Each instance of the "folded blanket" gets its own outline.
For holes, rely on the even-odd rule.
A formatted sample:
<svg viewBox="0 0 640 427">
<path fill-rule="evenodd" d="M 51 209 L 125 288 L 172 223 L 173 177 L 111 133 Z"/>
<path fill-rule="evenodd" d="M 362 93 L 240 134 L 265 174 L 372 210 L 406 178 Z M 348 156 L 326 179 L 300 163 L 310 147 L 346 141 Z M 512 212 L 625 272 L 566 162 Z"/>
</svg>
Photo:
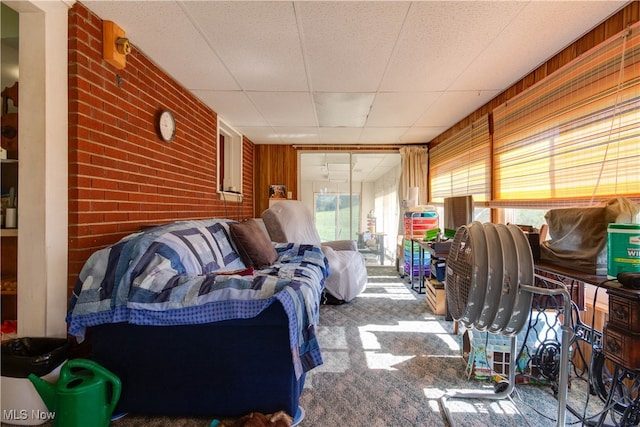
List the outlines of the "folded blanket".
<svg viewBox="0 0 640 427">
<path fill-rule="evenodd" d="M 140 325 L 187 325 L 254 317 L 276 301 L 281 303 L 289 319 L 289 331 L 293 363 L 298 376 L 323 362 L 315 335 L 319 312 L 320 297 L 328 272 L 328 263 L 319 246 L 285 243 L 274 244 L 279 259 L 271 266 L 249 275 L 229 236 L 229 221 L 217 219 L 174 223 L 129 236 L 111 246 L 93 254 L 82 269 L 74 290 L 67 318 L 70 333 L 82 342 L 87 327 L 108 323 L 127 322 Z"/>
</svg>

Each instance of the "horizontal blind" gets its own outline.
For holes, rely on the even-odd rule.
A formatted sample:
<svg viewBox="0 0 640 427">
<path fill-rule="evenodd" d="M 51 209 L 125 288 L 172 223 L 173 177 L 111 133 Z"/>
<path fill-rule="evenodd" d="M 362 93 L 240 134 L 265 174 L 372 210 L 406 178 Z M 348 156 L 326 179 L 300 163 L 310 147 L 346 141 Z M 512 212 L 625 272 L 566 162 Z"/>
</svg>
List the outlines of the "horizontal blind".
<svg viewBox="0 0 640 427">
<path fill-rule="evenodd" d="M 472 195 L 475 201 L 486 201 L 490 199 L 491 161 L 488 115 L 485 115 L 473 123 L 445 140 L 429 151 L 429 158 L 430 200 L 434 202 L 442 202 L 445 197 Z"/>
<path fill-rule="evenodd" d="M 621 196 L 637 196 L 640 192 L 640 28 L 637 24 L 633 29 L 594 48 L 526 91 L 494 110 L 494 132 L 495 200 L 534 200 Z"/>
</svg>

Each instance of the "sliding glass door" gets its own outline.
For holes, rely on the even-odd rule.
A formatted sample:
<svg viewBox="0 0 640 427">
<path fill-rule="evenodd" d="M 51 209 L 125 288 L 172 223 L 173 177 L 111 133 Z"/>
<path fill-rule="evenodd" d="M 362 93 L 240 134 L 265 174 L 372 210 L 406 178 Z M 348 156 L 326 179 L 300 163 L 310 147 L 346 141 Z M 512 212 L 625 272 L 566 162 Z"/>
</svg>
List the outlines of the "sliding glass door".
<svg viewBox="0 0 640 427">
<path fill-rule="evenodd" d="M 359 248 L 370 265 L 389 265 L 395 263 L 399 205 L 397 193 L 400 170 L 400 155 L 396 152 L 375 153 L 349 152 L 323 152 L 314 151 L 300 153 L 299 163 L 300 189 L 300 198 L 313 212 L 316 226 L 322 241 L 343 240 L 356 240 Z"/>
</svg>

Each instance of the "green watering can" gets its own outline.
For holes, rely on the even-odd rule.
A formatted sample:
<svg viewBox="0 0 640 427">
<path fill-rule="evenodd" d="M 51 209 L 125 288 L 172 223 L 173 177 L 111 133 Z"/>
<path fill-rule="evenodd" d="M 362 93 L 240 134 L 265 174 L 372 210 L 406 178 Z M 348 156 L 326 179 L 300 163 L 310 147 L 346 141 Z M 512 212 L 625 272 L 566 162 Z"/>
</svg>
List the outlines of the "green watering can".
<svg viewBox="0 0 640 427">
<path fill-rule="evenodd" d="M 91 360 L 78 358 L 67 361 L 61 368 L 59 378 L 56 384 L 52 384 L 31 373 L 28 378 L 32 382 L 48 409 L 55 414 L 54 427 L 106 427 L 110 425 L 111 416 L 120 396 L 121 390 L 121 383 L 119 378 L 114 374 Z"/>
</svg>

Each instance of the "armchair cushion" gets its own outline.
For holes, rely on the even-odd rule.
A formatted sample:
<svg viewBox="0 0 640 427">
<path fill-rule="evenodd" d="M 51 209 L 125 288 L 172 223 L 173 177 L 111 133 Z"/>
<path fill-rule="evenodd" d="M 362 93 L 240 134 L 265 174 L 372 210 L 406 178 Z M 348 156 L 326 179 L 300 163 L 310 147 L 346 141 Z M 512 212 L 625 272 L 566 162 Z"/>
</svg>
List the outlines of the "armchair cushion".
<svg viewBox="0 0 640 427">
<path fill-rule="evenodd" d="M 262 213 L 262 219 L 272 241 L 280 243 L 287 243 L 291 242 L 321 246 L 321 239 L 315 227 L 312 213 L 302 202 L 295 200 L 288 200 L 275 203 L 268 209 Z"/>
<path fill-rule="evenodd" d="M 365 289 L 368 279 L 364 258 L 361 253 L 357 251 L 341 250 L 335 250 L 329 246 L 321 246 L 322 250 L 328 261 L 329 267 L 329 275 L 326 280 L 325 285 L 326 290 L 337 298 L 348 302 L 352 300 L 356 297 Z"/>
<path fill-rule="evenodd" d="M 327 246 L 337 251 L 345 251 L 343 250 L 352 251 L 357 251 L 357 245 L 355 241 L 351 240 L 340 240 L 336 241 L 324 242 L 320 246 Z"/>
<path fill-rule="evenodd" d="M 339 300 L 347 302 L 353 299 L 365 289 L 368 279 L 364 258 L 361 253 L 357 251 L 356 241 L 345 240 L 329 242 L 322 242 L 314 224 L 313 215 L 309 208 L 300 201 L 294 200 L 278 201 L 262 213 L 263 222 L 273 242 L 285 243 L 312 244 L 320 246 L 328 261 L 329 267 L 329 275 L 325 283 L 325 290 Z"/>
</svg>

